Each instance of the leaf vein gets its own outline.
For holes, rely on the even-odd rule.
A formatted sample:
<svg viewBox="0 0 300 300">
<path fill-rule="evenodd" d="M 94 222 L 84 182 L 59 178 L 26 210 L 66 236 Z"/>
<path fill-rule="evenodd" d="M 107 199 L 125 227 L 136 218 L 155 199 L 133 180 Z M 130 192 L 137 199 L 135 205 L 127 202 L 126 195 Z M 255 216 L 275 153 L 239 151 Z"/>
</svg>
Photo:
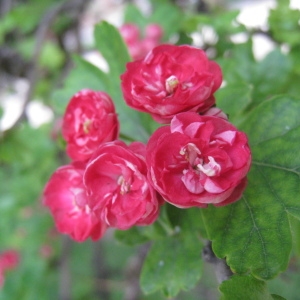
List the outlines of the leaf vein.
<svg viewBox="0 0 300 300">
<path fill-rule="evenodd" d="M 291 128 L 285 132 L 279 135 L 261 140 L 255 143 L 251 143 L 251 147 L 254 147 L 266 142 L 268 142 L 272 140 L 274 140 L 278 138 L 280 138 L 286 135 L 287 134 L 288 134 L 294 130 L 295 130 L 299 129 L 300 125 L 298 123 L 295 127 Z M 253 128 L 252 129 L 253 131 Z"/>
<path fill-rule="evenodd" d="M 229 230 L 231 221 L 233 218 L 232 219 L 234 208 L 236 207 L 233 205 L 230 206 L 231 209 L 226 221 L 226 225 L 223 232 L 221 241 L 221 245 L 225 245 L 225 237 L 227 236 L 226 234 Z"/>
<path fill-rule="evenodd" d="M 245 255 L 244 255 L 249 247 L 249 246 L 251 243 L 252 236 L 255 230 L 256 229 L 252 228 L 249 234 L 248 240 L 247 241 L 244 246 L 242 250 L 242 262 L 244 261 L 245 257 Z"/>
<path fill-rule="evenodd" d="M 266 163 L 262 162 L 252 161 L 252 164 L 258 166 L 262 167 L 266 167 L 278 169 L 284 171 L 294 173 L 300 177 L 300 172 L 295 171 L 300 167 L 296 167 L 293 169 L 288 168 L 276 165 Z"/>
<path fill-rule="evenodd" d="M 271 191 L 275 198 L 280 204 L 284 209 L 286 212 L 286 206 L 284 202 L 283 202 L 281 198 L 278 194 L 274 188 L 271 184 L 271 183 L 268 179 L 266 175 L 264 173 L 261 167 L 261 166 L 258 165 L 258 170 L 261 174 L 268 186 L 270 191 Z"/>
<path fill-rule="evenodd" d="M 286 240 L 286 237 L 282 230 L 283 226 L 283 221 L 286 220 L 289 209 L 292 210 L 300 210 L 300 207 L 287 206 L 282 198 L 278 193 L 276 189 L 269 179 L 268 178 L 263 171 L 263 168 L 260 166 L 257 167 L 258 171 L 262 176 L 266 183 L 269 189 L 273 195 L 274 196 L 274 200 L 278 202 L 282 208 L 282 212 L 280 214 L 278 218 L 277 225 L 277 229 L 278 239 L 282 242 Z"/>
<path fill-rule="evenodd" d="M 244 194 L 242 198 L 243 198 L 248 209 L 250 214 L 253 225 L 252 231 L 253 231 L 257 232 L 259 239 L 260 240 L 263 252 L 264 263 L 267 274 L 267 277 L 269 277 L 270 273 L 270 271 L 268 267 L 267 260 L 267 253 L 265 245 L 265 242 L 259 228 L 256 223 L 254 217 L 252 209 L 245 197 Z M 251 240 L 252 233 L 249 234 L 251 234 L 250 238 Z"/>
</svg>

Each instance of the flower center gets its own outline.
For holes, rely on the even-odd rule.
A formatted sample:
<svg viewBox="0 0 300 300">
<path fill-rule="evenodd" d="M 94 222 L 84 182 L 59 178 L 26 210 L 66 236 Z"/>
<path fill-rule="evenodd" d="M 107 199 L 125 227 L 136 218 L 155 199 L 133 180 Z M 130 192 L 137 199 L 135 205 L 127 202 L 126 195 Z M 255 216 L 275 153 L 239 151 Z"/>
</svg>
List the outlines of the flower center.
<svg viewBox="0 0 300 300">
<path fill-rule="evenodd" d="M 194 165 L 195 162 L 198 157 L 198 155 L 201 155 L 201 151 L 198 149 L 196 145 L 192 143 L 188 143 L 188 144 L 180 149 L 180 155 L 184 156 L 187 161 L 188 161 L 190 165 Z"/>
<path fill-rule="evenodd" d="M 195 194 L 199 194 L 210 188 L 209 184 L 211 181 L 211 177 L 220 175 L 221 170 L 221 166 L 215 161 L 214 157 L 210 156 L 204 157 L 200 150 L 194 143 L 189 143 L 181 148 L 179 154 L 188 162 L 188 166 L 182 171 L 182 175 L 181 179 L 188 191 Z"/>
<path fill-rule="evenodd" d="M 73 198 L 72 203 L 73 207 L 72 211 L 73 213 L 84 212 L 88 214 L 92 211 L 86 202 L 86 195 L 85 191 L 81 188 L 70 188 L 70 190 L 73 194 Z"/>
<path fill-rule="evenodd" d="M 199 164 L 197 165 L 197 169 L 199 170 L 209 177 L 211 177 L 219 174 L 221 170 L 221 167 L 215 160 L 212 156 L 208 156 L 209 162 L 205 164 Z"/>
<path fill-rule="evenodd" d="M 86 119 L 83 124 L 83 130 L 85 134 L 88 134 L 89 133 L 91 124 L 92 124 L 92 120 L 88 119 Z"/>
<path fill-rule="evenodd" d="M 218 164 L 212 156 L 208 156 L 208 161 L 206 164 L 205 162 L 200 150 L 198 149 L 196 145 L 192 143 L 188 143 L 186 146 L 182 147 L 180 151 L 180 155 L 184 156 L 186 161 L 188 161 L 191 168 L 196 173 L 200 175 L 200 173 L 204 173 L 206 176 L 211 177 L 220 174 L 221 168 L 220 164 Z"/>
<path fill-rule="evenodd" d="M 172 94 L 173 94 L 179 83 L 179 81 L 176 76 L 172 75 L 166 79 L 165 84 L 166 90 L 169 95 Z"/>
<path fill-rule="evenodd" d="M 126 181 L 124 177 L 123 176 L 122 174 L 118 179 L 117 183 L 118 183 L 119 186 L 120 184 L 120 194 L 123 195 L 129 192 L 130 190 L 130 183 Z"/>
</svg>

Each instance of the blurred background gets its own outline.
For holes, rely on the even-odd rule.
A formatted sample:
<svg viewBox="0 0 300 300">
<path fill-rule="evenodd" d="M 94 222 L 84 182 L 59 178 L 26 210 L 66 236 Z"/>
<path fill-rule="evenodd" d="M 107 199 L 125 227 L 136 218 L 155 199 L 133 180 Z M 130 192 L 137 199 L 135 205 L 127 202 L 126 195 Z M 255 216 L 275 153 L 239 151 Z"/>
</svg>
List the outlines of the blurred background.
<svg viewBox="0 0 300 300">
<path fill-rule="evenodd" d="M 150 244 L 128 246 L 115 239 L 113 230 L 109 230 L 99 242 L 76 243 L 56 231 L 51 215 L 42 205 L 41 198 L 44 185 L 57 167 L 69 162 L 64 151 L 64 144 L 60 130 L 61 119 L 66 105 L 72 95 L 91 79 L 79 70 L 83 58 L 106 72 L 107 64 L 95 45 L 93 34 L 95 24 L 105 20 L 119 28 L 126 23 L 136 23 L 142 31 L 148 24 L 155 23 L 162 27 L 164 34 L 160 42 L 187 43 L 203 48 L 211 58 L 221 62 L 236 45 L 250 44 L 254 61 L 260 62 L 275 48 L 286 54 L 292 49 L 300 49 L 299 20 L 293 23 L 294 12 L 300 10 L 300 1 L 248 0 L 151 0 L 71 0 L 67 1 L 51 0 L 0 0 L 0 257 L 10 262 L 0 275 L 0 299 L 16 299 L 25 300 L 40 299 L 79 300 L 110 299 L 114 300 L 165 299 L 161 292 L 146 296 L 142 294 L 139 285 L 140 270 Z M 193 290 L 180 293 L 175 299 L 219 299 L 218 285 L 213 269 L 209 264 L 204 264 L 202 277 L 199 283 Z M 292 300 L 299 299 L 297 283 L 300 279 L 299 264 L 292 261 L 289 271 L 269 283 L 270 290 Z M 285 24 L 277 30 L 276 24 Z M 294 55 L 294 59 L 299 61 L 299 55 Z M 275 11 L 271 19 L 269 11 Z"/>
</svg>

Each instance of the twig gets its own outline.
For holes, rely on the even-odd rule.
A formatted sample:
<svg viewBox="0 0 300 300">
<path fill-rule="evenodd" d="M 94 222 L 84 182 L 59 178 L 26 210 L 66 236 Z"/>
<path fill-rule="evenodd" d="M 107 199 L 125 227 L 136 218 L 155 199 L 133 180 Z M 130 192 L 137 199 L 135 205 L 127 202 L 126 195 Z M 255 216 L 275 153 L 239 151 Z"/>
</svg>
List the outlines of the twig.
<svg viewBox="0 0 300 300">
<path fill-rule="evenodd" d="M 208 241 L 206 246 L 203 248 L 202 255 L 203 259 L 207 262 L 212 264 L 214 268 L 217 279 L 219 283 L 221 283 L 226 280 L 228 280 L 233 273 L 227 264 L 225 259 L 223 259 L 217 258 L 212 249 L 212 245 L 211 241 Z"/>
<path fill-rule="evenodd" d="M 78 6 L 82 6 L 85 1 L 83 0 L 69 0 L 64 2 L 56 4 L 52 9 L 48 10 L 41 20 L 37 29 L 35 37 L 36 42 L 34 47 L 33 52 L 30 69 L 28 73 L 29 87 L 27 92 L 25 98 L 22 109 L 22 112 L 13 125 L 7 130 L 11 130 L 20 124 L 26 116 L 26 108 L 28 104 L 32 98 L 37 82 L 39 72 L 38 67 L 40 57 L 45 39 L 48 31 L 57 16 L 61 13 L 68 10 Z"/>
<path fill-rule="evenodd" d="M 137 300 L 141 299 L 141 292 L 139 282 L 139 278 L 143 262 L 149 249 L 150 245 L 149 243 L 148 243 L 141 246 L 140 247 L 135 255 L 130 259 L 127 267 L 125 273 L 125 277 L 127 282 L 124 295 L 124 300 Z"/>
<path fill-rule="evenodd" d="M 11 10 L 12 6 L 12 0 L 1 0 L 0 3 L 0 16 L 2 17 Z"/>
<path fill-rule="evenodd" d="M 110 296 L 111 294 L 111 290 L 116 288 L 116 283 L 113 281 L 108 279 L 111 274 L 109 267 L 107 265 L 104 250 L 102 246 L 103 241 L 99 241 L 92 244 L 93 249 L 92 262 L 92 266 L 95 279 L 95 284 L 93 293 L 96 299 L 104 299 L 108 300 L 112 298 Z"/>
<path fill-rule="evenodd" d="M 71 300 L 71 278 L 69 262 L 70 258 L 70 253 L 72 245 L 72 242 L 68 236 L 63 236 L 62 239 L 62 246 L 61 257 L 59 267 L 60 278 L 59 299 L 60 300 Z"/>
</svg>

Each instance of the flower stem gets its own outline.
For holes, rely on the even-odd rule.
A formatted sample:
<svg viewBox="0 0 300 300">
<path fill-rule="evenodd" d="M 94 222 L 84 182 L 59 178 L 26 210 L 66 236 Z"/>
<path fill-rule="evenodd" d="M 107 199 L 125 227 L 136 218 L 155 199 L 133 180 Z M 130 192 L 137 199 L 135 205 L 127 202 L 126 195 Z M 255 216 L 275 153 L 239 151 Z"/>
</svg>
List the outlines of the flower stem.
<svg viewBox="0 0 300 300">
<path fill-rule="evenodd" d="M 157 220 L 157 221 L 162 228 L 164 229 L 167 234 L 168 235 L 170 236 L 174 234 L 175 231 L 174 230 L 169 223 L 166 223 L 163 219 L 159 217 Z"/>
</svg>

